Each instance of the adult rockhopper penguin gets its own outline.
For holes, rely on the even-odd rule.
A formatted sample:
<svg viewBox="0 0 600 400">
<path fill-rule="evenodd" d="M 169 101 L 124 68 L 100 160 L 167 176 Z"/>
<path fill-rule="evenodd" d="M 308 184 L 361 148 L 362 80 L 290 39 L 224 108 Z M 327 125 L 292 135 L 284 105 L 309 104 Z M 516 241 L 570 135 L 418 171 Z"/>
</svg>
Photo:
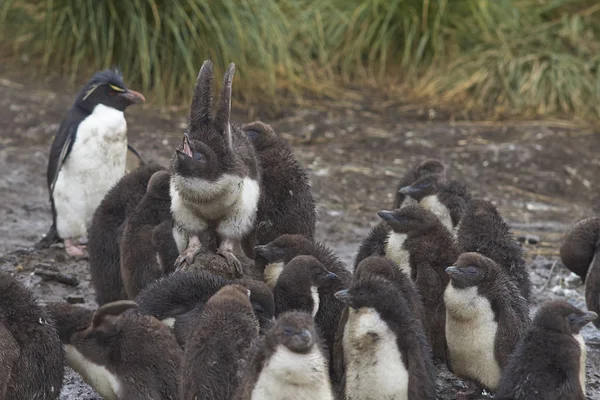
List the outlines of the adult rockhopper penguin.
<svg viewBox="0 0 600 400">
<path fill-rule="evenodd" d="M 146 100 L 143 95 L 127 88 L 120 73 L 115 70 L 108 69 L 96 73 L 77 96 L 74 103 L 61 123 L 50 150 L 47 174 L 47 181 L 50 197 L 53 221 L 49 232 L 35 247 L 42 248 L 62 239 L 67 253 L 72 256 L 79 257 L 84 255 L 83 248 L 72 241 L 77 238 L 85 237 L 92 220 L 93 213 L 107 192 L 125 173 L 127 149 L 127 126 L 123 111 L 133 103 L 142 103 Z"/>
</svg>

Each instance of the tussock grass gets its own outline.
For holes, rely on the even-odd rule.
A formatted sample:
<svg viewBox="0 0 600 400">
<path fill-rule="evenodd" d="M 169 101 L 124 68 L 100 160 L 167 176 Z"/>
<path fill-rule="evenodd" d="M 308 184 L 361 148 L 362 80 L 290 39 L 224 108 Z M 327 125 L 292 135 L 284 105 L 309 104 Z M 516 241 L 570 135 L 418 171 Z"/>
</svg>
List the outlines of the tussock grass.
<svg viewBox="0 0 600 400">
<path fill-rule="evenodd" d="M 480 111 L 496 116 L 535 116 L 546 115 L 595 119 L 600 118 L 600 6 L 596 0 L 224 0 L 127 0 L 5 0 L 0 7 L 0 39 L 11 43 L 13 55 L 25 52 L 37 62 L 41 73 L 51 70 L 73 77 L 115 64 L 122 66 L 127 82 L 145 91 L 151 98 L 164 105 L 188 104 L 198 69 L 204 59 L 210 56 L 220 74 L 231 60 L 237 64 L 236 93 L 238 99 L 276 106 L 281 99 L 301 100 L 305 93 L 337 95 L 345 83 L 376 85 L 386 90 L 402 87 L 403 96 L 414 96 L 433 103 Z"/>
</svg>

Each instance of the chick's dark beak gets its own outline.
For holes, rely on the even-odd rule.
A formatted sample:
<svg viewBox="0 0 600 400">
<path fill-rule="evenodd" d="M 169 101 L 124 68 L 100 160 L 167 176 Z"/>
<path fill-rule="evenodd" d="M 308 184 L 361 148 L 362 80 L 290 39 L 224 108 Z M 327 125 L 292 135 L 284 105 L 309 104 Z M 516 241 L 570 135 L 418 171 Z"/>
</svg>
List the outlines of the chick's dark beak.
<svg viewBox="0 0 600 400">
<path fill-rule="evenodd" d="M 121 96 L 125 97 L 127 99 L 132 103 L 138 104 L 146 102 L 145 101 L 145 97 L 140 93 L 130 89 L 127 89 L 126 91 L 121 94 Z"/>
<path fill-rule="evenodd" d="M 462 274 L 461 272 L 458 268 L 454 266 L 450 266 L 445 269 L 445 271 L 451 278 Z"/>
<path fill-rule="evenodd" d="M 347 305 L 350 305 L 351 300 L 351 296 L 349 292 L 349 290 L 345 289 L 346 290 L 341 290 L 335 293 L 334 295 L 338 300 Z"/>
<path fill-rule="evenodd" d="M 418 192 L 419 191 L 412 186 L 404 186 L 397 191 L 400 193 L 409 196 Z"/>
<path fill-rule="evenodd" d="M 284 250 L 280 248 L 267 245 L 258 245 L 254 247 L 254 251 L 256 255 L 261 257 L 265 259 L 266 261 L 270 263 L 282 261 L 284 256 Z"/>
<path fill-rule="evenodd" d="M 587 312 L 586 312 L 575 320 L 575 323 L 580 327 L 582 327 L 588 323 L 596 320 L 598 316 L 598 314 L 594 312 L 589 311 Z"/>
<path fill-rule="evenodd" d="M 395 220 L 395 216 L 393 211 L 383 210 L 377 213 L 379 217 L 386 221 L 391 221 Z"/>
</svg>

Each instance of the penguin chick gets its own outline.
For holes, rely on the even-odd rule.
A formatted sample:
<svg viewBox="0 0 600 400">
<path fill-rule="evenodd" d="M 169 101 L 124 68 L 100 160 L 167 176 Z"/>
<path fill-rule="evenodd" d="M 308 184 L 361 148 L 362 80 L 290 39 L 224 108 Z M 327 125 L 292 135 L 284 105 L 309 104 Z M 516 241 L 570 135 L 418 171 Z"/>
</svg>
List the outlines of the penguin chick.
<svg viewBox="0 0 600 400">
<path fill-rule="evenodd" d="M 370 256 L 361 262 L 357 267 L 353 277 L 353 282 L 357 282 L 364 278 L 378 276 L 386 279 L 393 283 L 403 296 L 408 303 L 413 316 L 420 322 L 424 314 L 423 306 L 420 295 L 414 283 L 409 276 L 398 268 L 397 264 L 387 258 L 375 256 Z"/>
<path fill-rule="evenodd" d="M 531 291 L 531 284 L 529 275 L 521 246 L 514 238 L 509 225 L 504 220 L 494 205 L 488 201 L 479 199 L 473 199 L 469 203 L 458 229 L 457 235 L 459 248 L 463 252 L 477 252 L 491 259 L 503 268 L 514 281 L 519 288 L 523 297 L 528 301 Z"/>
<path fill-rule="evenodd" d="M 51 319 L 45 310 L 37 304 L 32 292 L 8 273 L 0 272 L 0 399 L 32 399 L 49 400 L 58 399 L 62 386 L 64 366 L 64 358 L 58 334 Z"/>
<path fill-rule="evenodd" d="M 369 256 L 382 256 L 386 257 L 395 263 L 399 269 L 408 275 L 409 277 L 414 278 L 414 273 L 410 267 L 410 257 L 409 253 L 404 247 L 404 242 L 407 236 L 405 233 L 397 232 L 384 220 L 377 225 L 371 230 L 366 238 L 362 241 L 357 254 L 354 265 L 355 270 L 360 263 Z M 383 219 L 382 215 L 386 215 L 388 211 L 382 210 L 382 214 L 378 216 Z"/>
<path fill-rule="evenodd" d="M 449 279 L 445 271 L 446 267 L 453 264 L 459 255 L 453 236 L 434 213 L 418 205 L 412 205 L 393 211 L 380 211 L 379 215 L 390 225 L 395 232 L 407 234 L 403 246 L 409 253 L 411 275 L 422 298 L 424 309 L 423 324 L 433 352 L 433 356 L 445 362 L 445 313 L 443 295 Z"/>
<path fill-rule="evenodd" d="M 276 316 L 286 311 L 297 310 L 309 312 L 314 318 L 319 310 L 320 298 L 320 293 L 329 292 L 334 292 L 340 289 L 341 282 L 335 274 L 330 272 L 315 258 L 311 256 L 297 256 L 288 263 L 279 277 L 273 291 L 275 303 Z"/>
<path fill-rule="evenodd" d="M 594 259 L 600 237 L 600 217 L 589 217 L 581 220 L 574 224 L 564 237 L 560 250 L 560 254 L 562 262 L 568 269 L 576 274 L 585 282 L 589 269 Z"/>
<path fill-rule="evenodd" d="M 342 399 L 403 399 L 408 400 L 435 399 L 435 383 L 434 368 L 430 349 L 421 326 L 413 316 L 409 304 L 393 283 L 382 277 L 372 276 L 354 282 L 350 289 L 337 292 L 336 297 L 348 305 L 348 318 L 343 330 L 343 361 L 345 372 Z"/>
<path fill-rule="evenodd" d="M 135 209 L 126 221 L 120 245 L 121 274 L 128 297 L 132 299 L 148 284 L 173 270 L 176 257 L 177 249 L 173 236 L 157 234 L 153 231 L 164 222 L 171 223 L 169 186 L 171 177 L 167 171 L 158 171 L 152 175 L 148 183 L 146 194 L 140 201 Z M 156 243 L 156 239 L 166 239 L 168 243 Z M 161 226 L 163 230 L 167 227 Z M 171 258 L 175 253 L 175 258 Z"/>
<path fill-rule="evenodd" d="M 411 197 L 417 201 L 419 205 L 433 212 L 452 233 L 454 233 L 454 229 L 459 223 L 466 209 L 471 196 L 465 185 L 461 182 L 456 180 L 447 181 L 438 175 L 428 175 L 419 179 L 410 185 L 399 189 L 399 192 Z"/>
<path fill-rule="evenodd" d="M 177 398 L 177 375 L 182 356 L 182 352 L 169 328 L 154 318 L 137 312 L 135 302 L 123 300 L 102 305 L 94 314 L 91 323 L 85 330 L 76 332 L 71 336 L 70 343 L 65 346 L 65 354 L 68 365 L 81 375 L 85 381 L 97 391 L 106 400 L 157 399 L 173 400 Z"/>
<path fill-rule="evenodd" d="M 66 252 L 72 256 L 79 257 L 84 255 L 82 248 L 75 245 L 72 241 L 79 237 L 85 237 L 95 211 L 109 189 L 121 179 L 125 173 L 127 149 L 127 124 L 123 113 L 131 104 L 142 103 L 146 100 L 141 94 L 126 87 L 120 72 L 113 70 L 105 70 L 96 73 L 87 83 L 78 95 L 60 125 L 51 147 L 47 171 L 47 181 L 52 213 L 52 225 L 46 237 L 48 242 L 54 236 L 63 239 Z"/>
<path fill-rule="evenodd" d="M 251 360 L 249 365 L 245 372 L 242 382 L 234 399 L 241 400 L 286 399 L 290 398 L 308 400 L 333 400 L 331 385 L 328 374 L 327 357 L 324 352 L 312 318 L 309 313 L 298 311 L 290 311 L 280 315 L 271 330 L 264 335 L 253 349 Z"/>
<path fill-rule="evenodd" d="M 260 324 L 261 330 L 267 329 L 274 317 L 274 304 L 272 292 L 263 282 L 250 279 L 244 279 L 228 281 L 221 277 L 208 272 L 198 271 L 177 271 L 152 283 L 140 292 L 136 298 L 140 311 L 145 314 L 154 316 L 168 326 L 173 327 L 177 342 L 183 345 L 194 322 L 201 316 L 204 304 L 220 289 L 228 284 L 241 284 L 251 291 L 250 299 L 256 316 Z"/>
<path fill-rule="evenodd" d="M 146 286 L 134 299 L 142 313 L 153 316 L 167 325 L 172 327 L 177 317 L 194 309 L 198 303 L 206 303 L 210 297 L 227 284 L 227 280 L 217 275 L 202 271 L 176 271 L 171 274 L 163 277 Z"/>
<path fill-rule="evenodd" d="M 256 152 L 261 172 L 261 193 L 258 207 L 256 227 L 254 233 L 256 246 L 269 243 L 284 234 L 300 234 L 311 240 L 314 238 L 316 219 L 315 204 L 307 172 L 300 164 L 294 155 L 290 146 L 274 132 L 271 126 L 258 121 L 243 125 L 242 128 L 250 140 Z M 253 248 L 243 250 L 253 258 Z"/>
<path fill-rule="evenodd" d="M 45 305 L 46 310 L 54 322 L 59 335 L 60 339 L 63 344 L 68 344 L 72 335 L 76 332 L 86 329 L 91 323 L 94 311 L 92 310 L 64 302 L 52 302 Z"/>
<path fill-rule="evenodd" d="M 342 287 L 346 288 L 351 284 L 352 274 L 337 257 L 330 248 L 318 242 L 314 242 L 300 235 L 283 235 L 272 242 L 255 248 L 256 254 L 255 263 L 258 270 L 264 271 L 264 279 L 268 286 L 273 288 L 286 265 L 295 257 L 301 255 L 306 255 L 314 257 L 330 272 L 335 274 L 338 278 Z M 319 291 L 319 309 L 315 317 L 315 323 L 321 330 L 320 334 L 328 349 L 331 349 L 335 339 L 335 335 L 344 306 L 340 301 L 335 298 L 334 293 L 329 290 Z"/>
<path fill-rule="evenodd" d="M 264 334 L 271 326 L 274 320 L 275 310 L 274 300 L 272 291 L 263 282 L 250 279 L 229 280 L 228 284 L 233 285 L 235 284 L 243 286 L 250 291 L 250 300 L 254 314 L 259 324 L 259 333 Z M 190 335 L 195 335 L 195 327 L 196 323 L 201 317 L 205 306 L 205 302 L 199 302 L 194 309 L 176 317 L 173 327 L 175 335 L 179 344 L 184 346 L 187 340 Z"/>
<path fill-rule="evenodd" d="M 490 259 L 477 253 L 463 253 L 454 265 L 445 269 L 451 280 L 444 293 L 444 301 L 446 309 L 446 324 L 445 328 L 449 369 L 459 376 L 471 379 L 494 391 L 498 388 L 501 373 L 518 341 L 525 333 L 530 324 L 529 308 L 527 302 L 520 294 L 519 290 L 502 268 Z"/>
<path fill-rule="evenodd" d="M 401 208 L 408 205 L 412 205 L 416 204 L 415 200 L 408 196 L 400 192 L 400 189 L 404 187 L 412 184 L 420 178 L 429 175 L 439 175 L 441 179 L 445 179 L 446 175 L 446 167 L 442 162 L 436 159 L 427 159 L 407 171 L 404 177 L 400 181 L 397 187 L 395 198 L 394 209 Z"/>
<path fill-rule="evenodd" d="M 586 346 L 580 331 L 583 326 L 596 319 L 598 315 L 593 312 L 585 312 L 562 300 L 545 302 L 537 312 L 531 326 L 512 354 L 502 376 L 496 397 L 518 400 L 532 400 L 536 399 L 553 400 L 585 400 L 585 386 Z"/>
<path fill-rule="evenodd" d="M 214 118 L 211 116 L 213 68 L 212 62 L 207 60 L 203 64 L 199 73 L 191 105 L 190 124 L 189 131 L 185 134 L 182 146 L 176 150 L 171 162 L 171 208 L 176 228 L 176 241 L 181 255 L 176 262 L 178 267 L 185 263 L 190 264 L 197 253 L 203 250 L 199 235 L 209 229 L 214 230 L 220 242 L 218 253 L 227 259 L 229 264 L 241 271 L 241 263 L 232 251 L 241 246 L 241 242 L 254 228 L 260 195 L 260 178 L 258 162 L 252 145 L 241 128 L 230 122 L 231 100 L 231 89 L 235 68 L 234 63 L 230 64 L 224 76 L 220 99 Z"/>
<path fill-rule="evenodd" d="M 423 331 L 422 321 L 424 314 L 423 306 L 420 295 L 413 281 L 392 261 L 384 257 L 370 256 L 363 260 L 357 267 L 353 277 L 353 283 L 363 280 L 378 277 L 390 281 L 402 295 L 408 304 L 410 310 L 415 323 Z M 333 370 L 332 377 L 332 383 L 336 389 L 343 387 L 344 371 L 344 364 L 343 339 L 344 331 L 348 318 L 348 309 L 346 306 L 343 311 L 335 338 L 335 342 L 332 351 L 332 366 Z"/>
<path fill-rule="evenodd" d="M 240 382 L 242 372 L 246 367 L 249 358 L 251 346 L 258 337 L 258 322 L 255 318 L 250 300 L 250 291 L 241 285 L 228 285 L 221 289 L 209 299 L 204 308 L 201 316 L 196 322 L 193 330 L 194 334 L 188 337 L 185 346 L 185 352 L 180 375 L 180 400 L 188 400 L 205 399 L 226 400 L 231 399 Z"/>
<path fill-rule="evenodd" d="M 125 225 L 126 218 L 134 211 L 136 206 L 146 194 L 148 182 L 154 173 L 165 168 L 157 164 L 149 164 L 135 170 L 121 179 L 106 195 L 96 210 L 88 234 L 88 245 L 91 280 L 96 296 L 96 300 L 99 305 L 127 298 L 120 270 L 120 243 Z"/>
</svg>

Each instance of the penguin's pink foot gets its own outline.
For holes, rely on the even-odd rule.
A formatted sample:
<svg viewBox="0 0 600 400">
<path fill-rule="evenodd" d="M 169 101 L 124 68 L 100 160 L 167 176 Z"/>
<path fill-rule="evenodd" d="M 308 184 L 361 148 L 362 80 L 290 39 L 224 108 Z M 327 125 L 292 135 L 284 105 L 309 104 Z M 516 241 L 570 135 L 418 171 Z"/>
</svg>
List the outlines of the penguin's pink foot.
<svg viewBox="0 0 600 400">
<path fill-rule="evenodd" d="M 85 258 L 86 257 L 86 253 L 85 251 L 86 247 L 82 245 L 75 245 L 70 239 L 66 239 L 64 242 L 65 248 L 66 253 L 71 257 L 79 259 L 81 258 Z"/>
</svg>

